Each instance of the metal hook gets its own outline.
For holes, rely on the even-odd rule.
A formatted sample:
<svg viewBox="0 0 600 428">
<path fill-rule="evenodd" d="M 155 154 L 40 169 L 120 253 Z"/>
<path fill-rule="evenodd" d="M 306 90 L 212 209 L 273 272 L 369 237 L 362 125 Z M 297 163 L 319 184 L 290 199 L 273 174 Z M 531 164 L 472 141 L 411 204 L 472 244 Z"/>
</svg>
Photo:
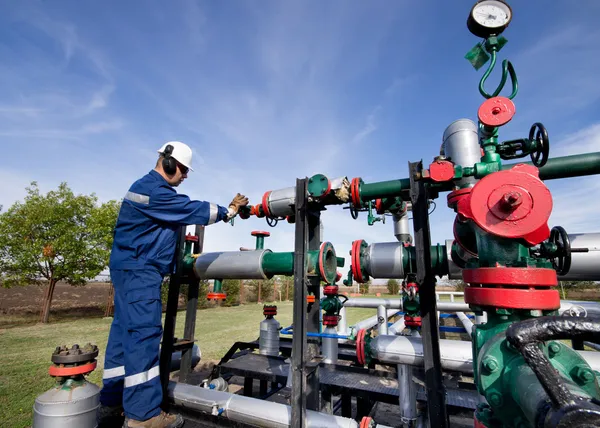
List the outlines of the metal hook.
<svg viewBox="0 0 600 428">
<path fill-rule="evenodd" d="M 512 100 L 517 94 L 518 90 L 518 80 L 513 66 L 511 62 L 507 60 L 503 60 L 502 65 L 502 75 L 500 83 L 497 89 L 491 95 L 486 92 L 484 88 L 484 84 L 491 73 L 496 63 L 496 51 L 492 49 L 490 65 L 482 77 L 479 86 L 479 90 L 482 96 L 487 99 L 498 96 L 504 87 L 508 77 L 510 74 L 512 86 L 512 94 L 508 98 Z"/>
</svg>

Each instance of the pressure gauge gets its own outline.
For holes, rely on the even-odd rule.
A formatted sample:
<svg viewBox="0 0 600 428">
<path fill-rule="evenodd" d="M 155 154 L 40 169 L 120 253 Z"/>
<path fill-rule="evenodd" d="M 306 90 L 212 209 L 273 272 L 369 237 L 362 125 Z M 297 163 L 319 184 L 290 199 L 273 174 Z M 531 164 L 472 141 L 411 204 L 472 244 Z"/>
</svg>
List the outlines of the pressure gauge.
<svg viewBox="0 0 600 428">
<path fill-rule="evenodd" d="M 509 24 L 512 18 L 512 11 L 509 5 L 503 1 L 499 0 L 481 0 L 474 5 L 470 13 L 467 23 L 468 29 L 475 35 L 479 37 L 486 38 L 493 35 L 500 35 Z"/>
</svg>

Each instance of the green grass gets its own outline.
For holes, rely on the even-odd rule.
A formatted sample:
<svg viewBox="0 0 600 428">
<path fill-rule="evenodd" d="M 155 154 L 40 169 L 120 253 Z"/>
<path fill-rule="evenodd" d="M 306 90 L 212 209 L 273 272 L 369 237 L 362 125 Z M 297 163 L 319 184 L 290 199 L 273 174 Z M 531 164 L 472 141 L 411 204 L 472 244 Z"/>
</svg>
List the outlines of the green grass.
<svg viewBox="0 0 600 428">
<path fill-rule="evenodd" d="M 53 379 L 47 374 L 51 355 L 57 345 L 84 344 L 90 342 L 99 346 L 98 369 L 87 378 L 92 382 L 101 385 L 103 363 L 109 330 L 112 319 L 100 318 L 84 318 L 80 319 L 60 321 L 45 325 L 38 324 L 0 330 L 0 428 L 22 428 L 31 426 L 33 404 L 36 397 L 53 386 Z M 197 312 L 196 333 L 197 342 L 201 349 L 203 361 L 220 359 L 235 341 L 254 341 L 259 335 L 258 325 L 263 318 L 262 311 L 262 304 L 248 304 L 243 306 L 202 310 Z M 278 310 L 277 318 L 283 327 L 290 326 L 292 318 L 292 302 L 277 302 Z M 374 309 L 347 308 L 348 326 L 377 313 Z M 176 333 L 177 337 L 183 337 L 184 312 L 179 312 Z"/>
</svg>

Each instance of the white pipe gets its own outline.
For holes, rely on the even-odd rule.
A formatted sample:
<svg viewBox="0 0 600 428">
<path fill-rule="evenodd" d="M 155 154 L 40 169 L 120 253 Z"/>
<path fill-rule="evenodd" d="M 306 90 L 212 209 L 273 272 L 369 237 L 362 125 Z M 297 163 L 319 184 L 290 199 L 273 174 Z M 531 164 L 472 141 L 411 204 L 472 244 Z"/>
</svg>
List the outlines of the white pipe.
<svg viewBox="0 0 600 428">
<path fill-rule="evenodd" d="M 388 309 L 395 309 L 402 310 L 402 299 L 394 299 L 372 298 L 357 298 L 355 299 L 348 299 L 343 305 L 346 307 L 373 308 L 377 308 L 381 305 L 384 305 Z"/>
<path fill-rule="evenodd" d="M 407 364 L 415 366 L 424 366 L 422 339 L 418 337 L 396 336 L 386 336 L 377 336 L 372 339 L 370 346 L 371 351 L 374 358 L 384 363 L 391 364 Z M 469 374 L 473 374 L 472 359 L 472 342 L 441 339 L 439 342 L 442 368 L 446 370 L 459 372 Z M 589 364 L 591 369 L 600 371 L 600 352 L 592 351 L 575 351 Z"/>
<path fill-rule="evenodd" d="M 387 335 L 388 333 L 388 321 L 387 312 L 385 306 L 381 305 L 377 307 L 378 329 L 378 334 L 381 335 Z"/>
<path fill-rule="evenodd" d="M 400 299 L 367 298 L 358 298 L 356 299 L 348 299 L 343 305 L 346 307 L 376 308 L 382 305 L 389 309 L 402 309 L 402 300 Z M 459 311 L 466 312 L 472 311 L 467 303 L 451 302 L 437 302 L 437 310 L 444 312 L 455 312 Z"/>
<path fill-rule="evenodd" d="M 424 366 L 422 338 L 418 337 L 398 336 L 389 336 L 377 336 L 372 339 L 370 347 L 373 357 L 382 362 L 390 364 L 406 364 L 416 366 Z M 469 374 L 473 374 L 472 359 L 472 346 L 471 342 L 441 339 L 439 342 L 442 368 L 451 371 L 456 371 Z"/>
<path fill-rule="evenodd" d="M 168 387 L 168 395 L 172 402 L 180 406 L 227 419 L 231 421 L 243 423 L 256 427 L 281 428 L 291 426 L 291 407 L 287 405 L 209 389 L 171 381 Z M 358 428 L 357 422 L 351 419 L 313 411 L 307 409 L 305 424 L 307 428 L 335 427 L 344 428 Z"/>
<path fill-rule="evenodd" d="M 374 326 L 378 323 L 378 316 L 376 315 L 361 321 L 357 323 L 351 327 L 351 333 L 356 334 L 359 330 L 372 328 Z M 388 319 L 396 314 L 398 311 L 394 309 L 390 309 L 392 310 L 387 310 L 387 315 Z"/>
<path fill-rule="evenodd" d="M 464 312 L 456 312 L 456 314 L 460 321 L 461 321 L 469 336 L 470 338 L 472 334 L 473 324 L 470 319 L 466 316 Z"/>
<path fill-rule="evenodd" d="M 347 316 L 345 307 L 342 307 L 339 313 L 340 317 L 339 321 L 338 322 L 337 331 L 339 335 L 347 335 L 348 333 Z"/>
<path fill-rule="evenodd" d="M 405 323 L 404 318 L 399 319 L 401 320 L 396 321 L 393 325 L 388 328 L 388 333 L 389 335 L 393 335 L 400 334 L 405 328 Z"/>
</svg>

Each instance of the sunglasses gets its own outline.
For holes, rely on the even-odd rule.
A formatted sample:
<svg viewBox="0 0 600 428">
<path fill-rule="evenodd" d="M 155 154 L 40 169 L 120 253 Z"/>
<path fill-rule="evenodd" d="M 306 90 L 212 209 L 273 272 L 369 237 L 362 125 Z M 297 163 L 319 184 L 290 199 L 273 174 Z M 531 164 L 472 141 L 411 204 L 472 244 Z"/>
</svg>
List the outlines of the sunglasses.
<svg viewBox="0 0 600 428">
<path fill-rule="evenodd" d="M 189 172 L 189 168 L 179 163 L 177 163 L 178 168 L 180 169 L 181 173 L 185 175 L 186 174 Z"/>
</svg>

